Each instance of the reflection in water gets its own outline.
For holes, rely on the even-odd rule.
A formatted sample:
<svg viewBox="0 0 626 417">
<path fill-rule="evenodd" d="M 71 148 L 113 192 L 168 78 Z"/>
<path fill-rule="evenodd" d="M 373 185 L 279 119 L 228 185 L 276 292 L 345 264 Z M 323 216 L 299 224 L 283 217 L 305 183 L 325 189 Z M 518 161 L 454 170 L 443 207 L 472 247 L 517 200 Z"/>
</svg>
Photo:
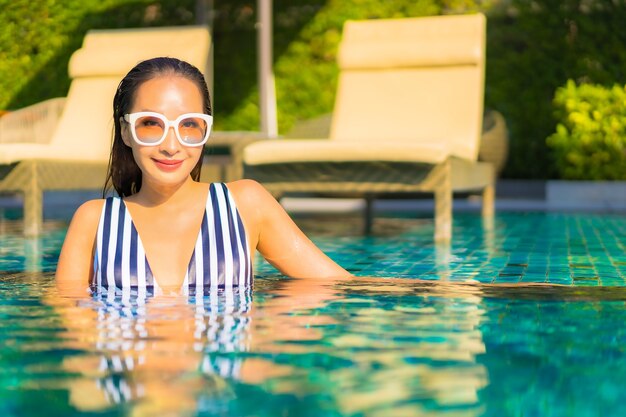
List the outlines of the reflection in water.
<svg viewBox="0 0 626 417">
<path fill-rule="evenodd" d="M 479 306 L 480 299 L 453 300 L 443 303 L 426 300 L 412 306 L 397 302 L 397 298 L 392 296 L 387 300 L 365 296 L 357 301 L 362 308 L 350 313 L 350 322 L 345 322 L 341 329 L 331 336 L 332 344 L 341 349 L 342 355 L 355 361 L 358 367 L 345 368 L 333 374 L 331 378 L 338 383 L 337 392 L 348 393 L 337 397 L 339 409 L 348 414 L 376 411 L 383 415 L 391 409 L 410 415 L 421 415 L 429 409 L 455 411 L 454 415 L 476 415 L 479 410 L 477 392 L 488 383 L 485 368 L 475 362 L 476 355 L 485 353 L 479 328 L 482 312 Z M 386 334 L 386 328 L 394 331 Z"/>
<path fill-rule="evenodd" d="M 38 237 L 23 237 L 23 219 L 7 220 L 7 213 L 0 206 L 0 271 L 26 271 L 30 273 L 55 270 L 59 253 L 67 228 L 67 222 L 46 220 L 43 225 L 44 233 Z"/>
<path fill-rule="evenodd" d="M 499 216 L 493 230 L 475 216 L 455 215 L 455 237 L 452 246 L 433 246 L 431 219 L 378 219 L 376 236 L 352 238 L 336 229 L 336 219 L 328 223 L 328 236 L 317 240 L 321 247 L 359 275 L 418 277 L 439 282 L 408 279 L 298 280 L 270 277 L 257 280 L 253 293 L 217 293 L 197 298 L 177 295 L 138 297 L 104 294 L 95 296 L 58 294 L 49 275 L 38 273 L 0 274 L 0 416 L 41 416 L 44 403 L 46 416 L 106 415 L 369 416 L 472 416 L 497 417 L 513 415 L 568 416 L 626 415 L 623 388 L 626 377 L 626 288 L 624 284 L 623 217 L 511 214 Z M 54 271 L 65 229 L 64 224 L 34 241 L 22 239 L 21 230 L 0 219 L 0 271 Z M 524 281 L 576 284 L 572 286 L 518 285 Z M 256 273 L 270 276 L 274 269 L 260 267 Z M 320 219 L 312 218 L 310 224 L 319 228 Z M 346 222 L 345 228 L 359 229 Z"/>
<path fill-rule="evenodd" d="M 108 292 L 96 293 L 92 298 L 73 300 L 49 298 L 63 317 L 67 331 L 61 336 L 76 343 L 88 353 L 69 357 L 62 363 L 66 371 L 81 373 L 84 377 L 70 384 L 70 400 L 80 410 L 100 410 L 116 404 L 132 404 L 133 415 L 168 414 L 177 415 L 185 411 L 191 412 L 197 408 L 196 400 L 199 395 L 221 395 L 227 388 L 224 379 L 241 379 L 243 358 L 235 354 L 249 350 L 249 336 L 251 293 L 249 289 L 244 291 L 230 290 L 189 297 L 173 295 L 152 297 L 151 295 Z"/>
<path fill-rule="evenodd" d="M 450 264 L 453 258 L 452 255 L 450 242 L 442 242 L 438 243 L 435 243 L 435 266 L 437 273 L 438 279 L 443 282 L 449 281 L 450 273 Z"/>
<path fill-rule="evenodd" d="M 429 410 L 447 411 L 445 415 L 474 416 L 481 412 L 477 392 L 487 384 L 487 372 L 475 357 L 485 352 L 479 327 L 484 314 L 479 293 L 459 299 L 442 300 L 427 293 L 415 294 L 414 287 L 376 280 L 350 281 L 266 279 L 255 283 L 254 298 L 250 291 L 222 291 L 203 296 L 134 296 L 105 293 L 77 299 L 61 297 L 51 289 L 46 299 L 62 318 L 65 330 L 58 335 L 78 353 L 63 357 L 62 371 L 77 376 L 66 382 L 72 406 L 81 411 L 95 411 L 123 407 L 133 415 L 195 414 L 199 410 L 247 415 L 318 415 L 326 409 L 335 414 L 389 415 L 390 411 L 404 415 L 420 415 Z M 268 394 L 278 399 L 260 410 L 258 401 L 267 401 Z"/>
<path fill-rule="evenodd" d="M 25 270 L 35 272 L 41 271 L 41 264 L 42 266 L 41 257 L 41 243 L 39 239 L 35 238 L 34 238 L 24 240 L 25 260 Z"/>
<path fill-rule="evenodd" d="M 130 297 L 107 294 L 77 297 L 61 295 L 47 276 L 35 275 L 0 278 L 0 315 L 4 321 L 0 333 L 0 415 L 41 416 L 38 404 L 45 400 L 47 416 L 69 416 L 82 413 L 143 415 L 331 416 L 479 416 L 532 415 L 551 416 L 624 415 L 626 408 L 620 395 L 626 375 L 626 331 L 622 325 L 626 318 L 626 288 L 594 288 L 443 283 L 397 279 L 307 280 L 267 278 L 256 281 L 254 292 L 222 292 L 196 297 L 173 295 Z"/>
</svg>

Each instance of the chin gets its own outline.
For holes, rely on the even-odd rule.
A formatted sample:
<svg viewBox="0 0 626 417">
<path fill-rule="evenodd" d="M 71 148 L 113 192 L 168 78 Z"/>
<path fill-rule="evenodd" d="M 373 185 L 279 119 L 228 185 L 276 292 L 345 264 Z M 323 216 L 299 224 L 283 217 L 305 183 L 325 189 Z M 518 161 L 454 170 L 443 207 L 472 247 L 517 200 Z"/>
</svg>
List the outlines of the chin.
<svg viewBox="0 0 626 417">
<path fill-rule="evenodd" d="M 146 171 L 145 170 L 143 176 L 150 179 L 153 184 L 172 185 L 177 185 L 182 183 L 186 181 L 189 177 L 191 173 L 191 169 L 182 169 L 185 167 L 181 167 L 173 172 L 164 172 L 157 168 Z"/>
</svg>

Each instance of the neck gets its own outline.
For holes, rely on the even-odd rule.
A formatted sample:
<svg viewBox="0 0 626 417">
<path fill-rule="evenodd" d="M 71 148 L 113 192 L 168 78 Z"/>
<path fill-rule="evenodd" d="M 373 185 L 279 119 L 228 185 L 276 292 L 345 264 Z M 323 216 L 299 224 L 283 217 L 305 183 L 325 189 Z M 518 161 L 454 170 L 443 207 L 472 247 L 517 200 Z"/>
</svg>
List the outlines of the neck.
<svg viewBox="0 0 626 417">
<path fill-rule="evenodd" d="M 166 203 L 174 203 L 185 198 L 194 186 L 195 183 L 190 176 L 183 182 L 178 184 L 167 185 L 159 184 L 153 184 L 149 181 L 145 180 L 142 183 L 141 189 L 135 196 L 138 202 L 141 201 L 142 205 L 154 207 L 162 205 Z"/>
</svg>

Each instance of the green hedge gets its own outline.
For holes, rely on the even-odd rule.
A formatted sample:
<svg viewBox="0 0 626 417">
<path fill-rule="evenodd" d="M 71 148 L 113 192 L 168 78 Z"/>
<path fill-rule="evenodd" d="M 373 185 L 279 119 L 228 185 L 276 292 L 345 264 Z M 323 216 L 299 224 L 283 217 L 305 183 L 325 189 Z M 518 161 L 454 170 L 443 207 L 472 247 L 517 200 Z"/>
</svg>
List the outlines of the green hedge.
<svg viewBox="0 0 626 417">
<path fill-rule="evenodd" d="M 86 31 L 90 29 L 175 25 L 186 25 L 194 23 L 195 0 L 160 1 L 142 0 L 0 0 L 0 84 L 0 109 L 15 109 L 52 97 L 65 96 L 69 87 L 67 71 L 70 56 L 81 44 Z"/>
<path fill-rule="evenodd" d="M 383 18 L 483 11 L 488 15 L 486 106 L 500 111 L 506 118 L 510 135 L 510 154 L 503 176 L 510 178 L 558 178 L 555 155 L 546 144 L 546 138 L 556 130 L 552 100 L 556 90 L 568 80 L 606 85 L 626 83 L 626 31 L 622 30 L 626 17 L 626 3 L 601 0 L 392 0 L 274 0 L 274 58 L 279 116 L 279 129 L 283 134 L 297 121 L 330 112 L 333 106 L 337 75 L 335 55 L 345 19 Z M 71 53 L 79 47 L 85 32 L 90 28 L 103 28 L 193 24 L 196 3 L 203 0 L 47 0 L 0 0 L 0 109 L 17 108 L 48 98 L 65 95 L 68 87 L 67 64 Z M 255 0 L 215 1 L 214 40 L 215 75 L 214 90 L 217 130 L 258 130 L 258 98 L 256 68 Z"/>
<path fill-rule="evenodd" d="M 579 83 L 583 82 L 607 85 L 626 83 L 626 32 L 623 28 L 626 21 L 626 3 L 601 0 L 535 0 L 510 0 L 509 7 L 489 15 L 487 55 L 486 105 L 502 112 L 507 120 L 510 136 L 509 158 L 503 175 L 512 178 L 553 178 L 559 176 L 554 156 L 546 144 L 546 138 L 555 131 L 556 121 L 554 117 L 553 98 L 557 89 L 565 84 L 569 78 Z"/>
<path fill-rule="evenodd" d="M 585 84 L 578 86 L 571 80 L 563 87 L 558 89 L 554 100 L 559 120 L 555 133 L 548 138 L 547 144 L 554 149 L 558 170 L 562 178 L 571 179 L 614 180 L 626 180 L 626 87 L 618 85 L 609 88 L 602 86 Z"/>
</svg>

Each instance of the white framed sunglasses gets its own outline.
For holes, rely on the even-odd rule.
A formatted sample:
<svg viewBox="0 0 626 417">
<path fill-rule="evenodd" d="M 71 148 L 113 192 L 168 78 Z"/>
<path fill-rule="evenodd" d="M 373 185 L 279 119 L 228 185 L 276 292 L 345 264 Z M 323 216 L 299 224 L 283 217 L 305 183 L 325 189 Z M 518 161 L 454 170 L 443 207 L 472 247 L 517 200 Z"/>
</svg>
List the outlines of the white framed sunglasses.
<svg viewBox="0 0 626 417">
<path fill-rule="evenodd" d="M 188 113 L 180 115 L 174 120 L 170 120 L 160 113 L 154 112 L 138 112 L 126 114 L 122 117 L 130 126 L 133 139 L 139 144 L 145 146 L 156 146 L 160 144 L 165 140 L 169 128 L 173 127 L 177 138 L 183 146 L 187 146 L 196 147 L 204 145 L 208 140 L 212 125 L 213 117 L 209 115 L 200 113 Z"/>
</svg>

